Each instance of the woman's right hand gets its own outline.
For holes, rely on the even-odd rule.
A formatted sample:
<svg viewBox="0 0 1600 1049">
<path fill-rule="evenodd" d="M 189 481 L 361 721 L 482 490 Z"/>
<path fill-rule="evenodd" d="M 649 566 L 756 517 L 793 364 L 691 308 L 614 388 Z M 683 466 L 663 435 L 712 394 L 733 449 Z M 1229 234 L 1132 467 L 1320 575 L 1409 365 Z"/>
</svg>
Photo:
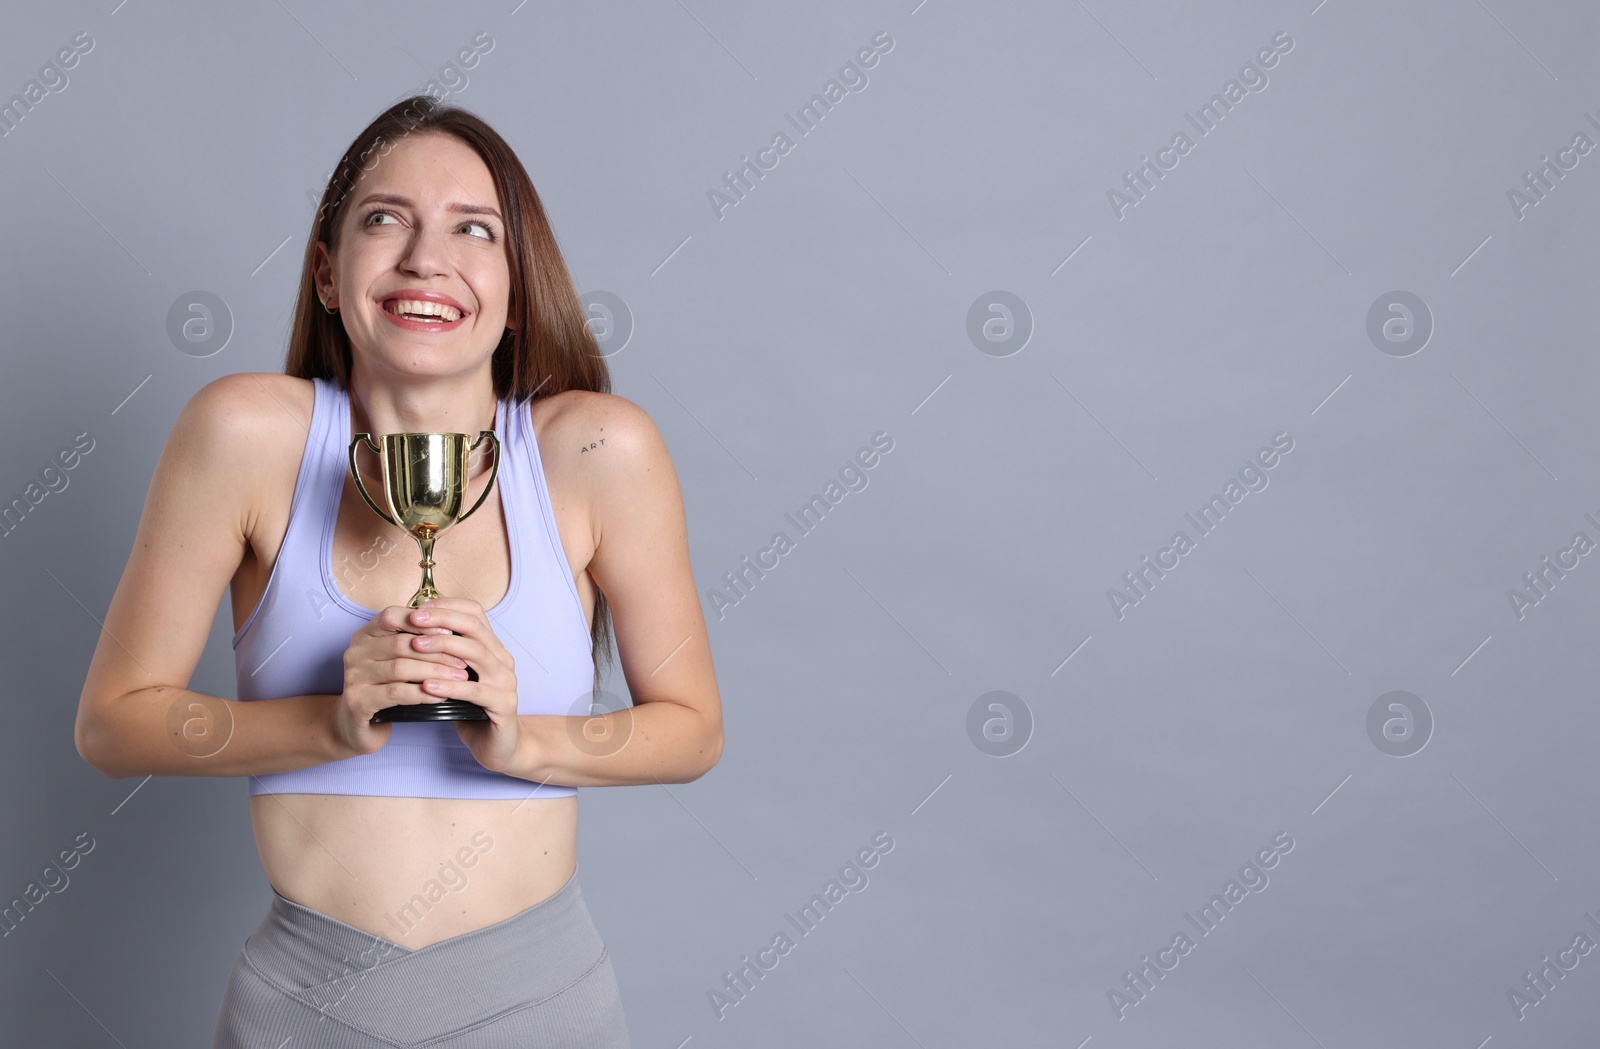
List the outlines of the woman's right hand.
<svg viewBox="0 0 1600 1049">
<path fill-rule="evenodd" d="M 387 742 L 393 726 L 388 723 L 372 724 L 371 717 L 378 710 L 397 705 L 439 702 L 439 696 L 427 693 L 421 683 L 429 679 L 466 679 L 466 662 L 444 652 L 417 651 L 412 645 L 415 635 L 450 632 L 443 627 L 420 627 L 409 620 L 414 608 L 397 605 L 387 607 L 353 635 L 344 656 L 344 687 L 334 712 L 334 731 L 344 749 L 356 755 L 375 752 Z"/>
</svg>

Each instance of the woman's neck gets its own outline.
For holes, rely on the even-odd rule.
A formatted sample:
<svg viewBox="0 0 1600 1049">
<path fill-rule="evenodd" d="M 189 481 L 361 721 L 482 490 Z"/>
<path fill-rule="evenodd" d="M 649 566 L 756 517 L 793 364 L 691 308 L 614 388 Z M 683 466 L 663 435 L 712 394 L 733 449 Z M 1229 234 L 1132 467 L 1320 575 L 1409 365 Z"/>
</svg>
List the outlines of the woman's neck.
<svg viewBox="0 0 1600 1049">
<path fill-rule="evenodd" d="M 404 386 L 365 382 L 360 375 L 353 376 L 349 393 L 352 433 L 367 432 L 376 438 L 389 433 L 416 432 L 448 432 L 465 433 L 475 439 L 480 431 L 495 427 L 497 402 L 491 379 L 486 370 L 483 375 L 464 377 L 460 382 L 434 377 Z"/>
</svg>

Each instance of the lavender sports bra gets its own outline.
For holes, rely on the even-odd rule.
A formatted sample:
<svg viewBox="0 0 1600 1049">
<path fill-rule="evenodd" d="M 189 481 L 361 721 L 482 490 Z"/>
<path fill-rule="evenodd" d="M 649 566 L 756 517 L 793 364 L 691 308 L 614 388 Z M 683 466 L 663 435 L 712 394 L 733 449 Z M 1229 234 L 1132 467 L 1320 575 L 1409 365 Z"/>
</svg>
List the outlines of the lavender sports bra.
<svg viewBox="0 0 1600 1049">
<path fill-rule="evenodd" d="M 342 694 L 344 657 L 351 635 L 379 613 L 351 602 L 335 583 L 331 542 L 348 464 L 350 421 L 348 393 L 335 382 L 315 378 L 314 410 L 295 488 L 285 537 L 260 602 L 234 637 L 238 700 L 247 701 L 307 694 Z M 553 515 L 528 404 L 500 400 L 494 430 L 502 446 L 497 478 L 510 545 L 511 577 L 507 595 L 485 613 L 500 640 L 516 658 L 520 714 L 589 715 L 593 669 L 589 629 Z M 461 741 L 452 722 L 393 723 L 388 741 L 377 751 L 298 770 L 249 777 L 249 794 L 292 793 L 486 799 L 573 796 L 576 787 L 539 783 L 484 769 Z M 391 528 L 398 549 L 390 556 L 421 559 L 416 541 Z M 394 604 L 404 604 L 410 593 L 396 594 Z M 365 480 L 377 499 L 376 477 Z"/>
</svg>

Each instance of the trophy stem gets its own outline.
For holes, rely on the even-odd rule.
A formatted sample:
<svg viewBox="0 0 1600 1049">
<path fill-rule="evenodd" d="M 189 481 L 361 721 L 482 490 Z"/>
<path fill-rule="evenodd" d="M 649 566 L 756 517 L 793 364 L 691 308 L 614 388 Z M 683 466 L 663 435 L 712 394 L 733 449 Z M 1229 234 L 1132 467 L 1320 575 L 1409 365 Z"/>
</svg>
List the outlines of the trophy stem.
<svg viewBox="0 0 1600 1049">
<path fill-rule="evenodd" d="M 424 570 L 420 587 L 407 603 L 409 607 L 416 608 L 426 601 L 437 599 L 440 595 L 435 586 L 432 574 L 432 569 L 435 563 L 432 556 L 436 535 L 431 531 L 425 531 L 420 534 L 413 533 L 421 548 L 422 558 L 418 565 Z"/>
</svg>

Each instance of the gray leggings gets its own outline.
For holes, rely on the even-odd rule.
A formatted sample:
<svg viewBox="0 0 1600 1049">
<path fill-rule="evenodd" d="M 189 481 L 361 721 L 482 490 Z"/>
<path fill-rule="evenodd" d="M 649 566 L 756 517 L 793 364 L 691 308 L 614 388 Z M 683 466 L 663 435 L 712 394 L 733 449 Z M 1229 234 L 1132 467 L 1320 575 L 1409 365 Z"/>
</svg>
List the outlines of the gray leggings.
<svg viewBox="0 0 1600 1049">
<path fill-rule="evenodd" d="M 213 1049 L 505 1049 L 552 1045 L 571 1049 L 630 1049 L 626 1020 L 609 954 L 584 903 L 575 870 L 568 882 L 552 896 L 500 922 L 417 949 L 377 937 L 282 896 L 276 890 L 263 922 L 246 940 L 230 974 L 214 1033 Z"/>
</svg>

